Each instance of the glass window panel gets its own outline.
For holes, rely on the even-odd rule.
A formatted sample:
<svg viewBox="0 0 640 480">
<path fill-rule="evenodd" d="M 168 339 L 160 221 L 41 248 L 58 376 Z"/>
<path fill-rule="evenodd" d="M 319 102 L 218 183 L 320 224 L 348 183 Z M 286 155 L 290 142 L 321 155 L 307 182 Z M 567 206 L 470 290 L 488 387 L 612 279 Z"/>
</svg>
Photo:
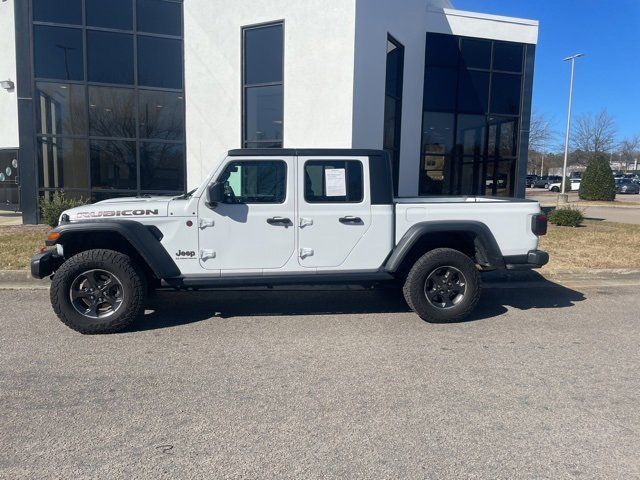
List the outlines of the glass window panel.
<svg viewBox="0 0 640 480">
<path fill-rule="evenodd" d="M 81 85 L 37 82 L 36 87 L 36 93 L 35 97 L 37 117 L 38 132 L 43 134 L 68 135 L 86 135 L 87 131 L 86 118 L 86 104 L 85 87 Z"/>
<path fill-rule="evenodd" d="M 495 196 L 495 182 L 494 178 L 495 168 L 495 162 L 492 160 L 485 164 L 485 173 L 484 175 L 485 179 L 483 187 L 484 190 L 479 194 L 484 195 Z"/>
<path fill-rule="evenodd" d="M 44 26 L 35 25 L 34 30 L 34 51 L 35 77 L 69 80 L 84 80 L 83 65 L 83 50 L 82 29 Z"/>
<path fill-rule="evenodd" d="M 225 203 L 284 203 L 286 196 L 286 190 L 287 168 L 285 162 L 278 160 L 274 161 L 250 161 L 234 162 L 229 164 L 217 181 L 225 182 Z"/>
<path fill-rule="evenodd" d="M 137 30 L 140 32 L 154 33 L 180 36 L 182 33 L 182 3 L 170 0 L 137 0 L 137 12 L 136 16 Z"/>
<path fill-rule="evenodd" d="M 94 190 L 92 193 L 92 202 L 98 202 L 111 199 L 118 198 L 125 198 L 135 196 L 137 192 L 131 192 L 123 193 L 108 191 L 98 191 Z"/>
<path fill-rule="evenodd" d="M 426 154 L 449 154 L 453 148 L 454 130 L 454 114 L 449 113 L 425 112 L 423 120 L 422 152 Z"/>
<path fill-rule="evenodd" d="M 185 187 L 184 173 L 185 165 L 184 146 L 181 144 L 142 142 L 140 148 L 140 166 L 141 188 L 147 190 L 183 191 Z"/>
<path fill-rule="evenodd" d="M 89 86 L 89 130 L 91 136 L 126 138 L 136 138 L 136 113 L 134 90 L 125 88 L 101 87 Z"/>
<path fill-rule="evenodd" d="M 361 162 L 353 160 L 346 161 L 326 160 L 313 160 L 305 163 L 305 200 L 309 203 L 360 203 L 363 199 L 364 188 L 363 177 L 363 168 Z M 328 196 L 326 190 L 325 171 L 333 169 L 341 169 L 345 170 L 346 187 L 346 196 Z"/>
<path fill-rule="evenodd" d="M 450 35 L 433 33 L 427 33 L 426 50 L 426 59 L 427 65 L 451 66 L 456 67 L 458 63 L 459 44 L 458 37 Z"/>
<path fill-rule="evenodd" d="M 461 166 L 460 182 L 459 189 L 456 193 L 460 195 L 473 195 L 477 194 L 477 191 L 475 181 L 478 164 L 476 163 L 463 163 Z"/>
<path fill-rule="evenodd" d="M 182 41 L 173 39 L 138 36 L 138 81 L 139 85 L 152 87 L 182 89 L 183 84 L 183 64 Z"/>
<path fill-rule="evenodd" d="M 460 75 L 460 80 L 458 90 L 458 111 L 469 113 L 487 113 L 489 93 L 489 73 L 487 72 L 465 70 L 461 70 Z"/>
<path fill-rule="evenodd" d="M 263 27 L 244 29 L 244 58 L 245 66 L 244 79 L 245 85 L 279 82 L 283 82 L 283 26 L 280 24 Z"/>
<path fill-rule="evenodd" d="M 399 135 L 399 127 L 401 119 L 400 116 L 400 102 L 392 97 L 386 96 L 385 99 L 384 126 L 384 133 L 383 144 L 384 148 L 388 148 L 393 149 L 398 148 L 397 141 L 399 145 L 399 138 L 395 138 Z"/>
<path fill-rule="evenodd" d="M 426 71 L 424 90 L 424 110 L 454 111 L 456 103 L 457 70 L 452 68 L 447 68 L 430 67 Z"/>
<path fill-rule="evenodd" d="M 491 65 L 491 41 L 485 40 L 466 38 L 461 38 L 461 66 L 466 67 L 473 68 L 490 69 Z"/>
<path fill-rule="evenodd" d="M 88 188 L 87 142 L 83 140 L 69 139 L 62 139 L 58 137 L 44 137 L 37 140 L 37 151 L 39 172 L 40 188 Z"/>
<path fill-rule="evenodd" d="M 522 44 L 499 42 L 494 42 L 494 52 L 493 69 L 514 72 L 522 72 L 523 60 L 523 55 L 524 49 Z"/>
<path fill-rule="evenodd" d="M 497 167 L 495 170 L 495 195 L 503 197 L 513 196 L 514 192 L 515 170 L 515 161 L 511 160 L 509 161 L 503 161 L 497 162 Z"/>
<path fill-rule="evenodd" d="M 267 141 L 265 142 L 258 141 L 254 142 L 245 142 L 244 148 L 255 148 L 259 149 L 266 148 L 281 148 L 282 146 L 282 142 L 280 141 Z"/>
<path fill-rule="evenodd" d="M 86 7 L 87 25 L 96 27 L 111 28 L 125 30 L 132 30 L 133 24 L 133 13 L 132 0 L 86 0 Z"/>
<path fill-rule="evenodd" d="M 245 135 L 247 142 L 258 141 L 282 141 L 283 135 L 283 86 L 256 87 L 246 88 L 245 122 L 246 128 Z"/>
<path fill-rule="evenodd" d="M 456 152 L 468 155 L 483 155 L 484 151 L 486 134 L 486 117 L 483 115 L 461 115 L 458 116 L 456 144 Z"/>
<path fill-rule="evenodd" d="M 517 149 L 517 138 L 518 130 L 517 128 L 518 122 L 516 118 L 510 118 L 490 117 L 489 122 L 489 155 L 503 157 L 515 157 Z"/>
<path fill-rule="evenodd" d="M 33 0 L 33 20 L 36 21 L 82 25 L 82 0 Z"/>
<path fill-rule="evenodd" d="M 185 127 L 184 122 L 184 95 L 181 93 L 158 91 L 139 90 L 139 116 L 140 138 L 172 140 L 183 140 Z"/>
<path fill-rule="evenodd" d="M 91 178 L 92 188 L 105 189 L 137 189 L 136 149 L 136 143 L 128 141 L 97 141 L 93 140 L 90 145 Z"/>
<path fill-rule="evenodd" d="M 404 56 L 404 47 L 388 39 L 387 44 L 386 80 L 386 94 L 398 98 L 402 98 L 403 82 Z"/>
<path fill-rule="evenodd" d="M 499 114 L 511 114 L 515 115 L 519 114 L 520 109 L 521 89 L 521 75 L 508 74 L 502 73 L 494 73 L 492 80 L 492 89 L 491 112 Z"/>
<path fill-rule="evenodd" d="M 88 80 L 94 82 L 121 84 L 134 84 L 133 36 L 128 34 L 97 31 L 87 31 L 87 44 Z"/>
</svg>

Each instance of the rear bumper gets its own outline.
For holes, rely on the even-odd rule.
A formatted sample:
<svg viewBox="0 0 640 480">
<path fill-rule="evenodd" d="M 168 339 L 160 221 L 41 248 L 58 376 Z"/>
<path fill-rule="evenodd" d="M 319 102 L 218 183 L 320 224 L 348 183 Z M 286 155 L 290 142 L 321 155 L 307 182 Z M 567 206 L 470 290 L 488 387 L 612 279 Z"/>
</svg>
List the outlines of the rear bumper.
<svg viewBox="0 0 640 480">
<path fill-rule="evenodd" d="M 42 279 L 53 274 L 61 264 L 63 259 L 55 254 L 57 252 L 49 251 L 34 256 L 31 260 L 31 275 L 35 278 Z"/>
<path fill-rule="evenodd" d="M 505 265 L 508 270 L 512 270 L 531 269 L 540 268 L 549 262 L 549 253 L 539 250 L 532 250 L 525 255 L 509 256 L 504 257 Z"/>
</svg>

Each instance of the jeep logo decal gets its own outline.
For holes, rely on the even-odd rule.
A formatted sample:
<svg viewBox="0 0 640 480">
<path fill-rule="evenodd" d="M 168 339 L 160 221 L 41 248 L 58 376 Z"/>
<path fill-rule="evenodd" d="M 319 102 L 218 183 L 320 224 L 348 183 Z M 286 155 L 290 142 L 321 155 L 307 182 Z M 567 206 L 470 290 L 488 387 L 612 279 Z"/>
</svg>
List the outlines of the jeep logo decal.
<svg viewBox="0 0 640 480">
<path fill-rule="evenodd" d="M 184 251 L 180 250 L 174 255 L 179 258 L 193 258 L 196 256 L 196 252 L 194 251 Z"/>
<path fill-rule="evenodd" d="M 107 218 L 111 217 L 144 216 L 151 216 L 160 214 L 158 209 L 150 209 L 144 210 L 140 209 L 138 210 L 107 211 L 89 212 L 79 212 L 76 216 L 76 218 Z"/>
</svg>

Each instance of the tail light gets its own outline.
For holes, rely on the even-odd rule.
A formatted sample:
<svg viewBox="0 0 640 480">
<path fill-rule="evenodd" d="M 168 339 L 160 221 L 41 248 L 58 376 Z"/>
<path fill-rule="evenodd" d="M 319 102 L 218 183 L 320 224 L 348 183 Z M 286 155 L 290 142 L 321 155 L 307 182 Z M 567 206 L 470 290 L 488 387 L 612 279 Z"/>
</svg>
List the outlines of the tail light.
<svg viewBox="0 0 640 480">
<path fill-rule="evenodd" d="M 532 216 L 532 231 L 535 235 L 540 236 L 546 235 L 547 231 L 548 217 L 544 214 L 540 214 Z"/>
</svg>

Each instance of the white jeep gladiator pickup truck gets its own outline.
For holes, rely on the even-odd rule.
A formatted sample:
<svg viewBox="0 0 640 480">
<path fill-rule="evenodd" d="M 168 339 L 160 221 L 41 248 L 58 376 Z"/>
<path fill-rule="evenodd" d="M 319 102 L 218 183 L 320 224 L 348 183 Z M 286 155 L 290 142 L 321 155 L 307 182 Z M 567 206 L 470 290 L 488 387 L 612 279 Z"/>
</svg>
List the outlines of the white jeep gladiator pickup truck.
<svg viewBox="0 0 640 480">
<path fill-rule="evenodd" d="M 284 149 L 252 150 L 232 150 L 198 189 L 177 197 L 142 197 L 114 199 L 72 209 L 61 214 L 60 225 L 47 235 L 47 248 L 31 260 L 32 275 L 37 278 L 52 277 L 50 297 L 55 312 L 66 325 L 82 333 L 104 333 L 124 330 L 143 312 L 145 297 L 150 288 L 196 289 L 239 286 L 310 285 L 334 283 L 374 285 L 383 282 L 401 283 L 408 305 L 426 322 L 449 322 L 461 320 L 473 310 L 480 296 L 480 272 L 497 269 L 536 268 L 548 263 L 548 255 L 538 249 L 538 236 L 546 233 L 547 221 L 537 202 L 518 199 L 475 197 L 394 198 L 390 160 L 385 152 L 373 150 Z"/>
</svg>

